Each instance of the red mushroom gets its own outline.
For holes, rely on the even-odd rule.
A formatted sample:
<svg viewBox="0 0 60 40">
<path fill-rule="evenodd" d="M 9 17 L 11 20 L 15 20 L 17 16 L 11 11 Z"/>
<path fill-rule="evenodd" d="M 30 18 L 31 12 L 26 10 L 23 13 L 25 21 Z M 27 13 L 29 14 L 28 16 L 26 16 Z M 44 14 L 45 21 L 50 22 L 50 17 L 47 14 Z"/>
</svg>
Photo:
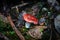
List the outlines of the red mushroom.
<svg viewBox="0 0 60 40">
<path fill-rule="evenodd" d="M 24 14 L 23 17 L 25 21 L 31 23 L 38 24 L 38 19 L 30 14 Z"/>
</svg>

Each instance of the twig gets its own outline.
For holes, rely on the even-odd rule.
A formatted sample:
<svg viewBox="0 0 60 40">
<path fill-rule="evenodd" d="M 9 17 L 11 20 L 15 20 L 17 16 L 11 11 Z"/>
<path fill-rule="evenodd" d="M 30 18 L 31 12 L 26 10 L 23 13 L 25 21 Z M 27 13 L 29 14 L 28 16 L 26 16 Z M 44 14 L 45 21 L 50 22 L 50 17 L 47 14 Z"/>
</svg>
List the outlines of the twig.
<svg viewBox="0 0 60 40">
<path fill-rule="evenodd" d="M 51 35 L 50 34 L 50 39 L 49 40 L 53 39 L 52 38 L 52 31 L 51 26 L 50 24 Z"/>
<path fill-rule="evenodd" d="M 11 8 L 12 9 L 17 7 L 21 7 L 28 4 L 29 3 L 22 3 L 24 4 L 17 5 Z"/>
<path fill-rule="evenodd" d="M 7 38 L 4 34 L 0 33 L 0 38 L 4 39 L 5 40 L 9 40 L 9 38 Z"/>
<path fill-rule="evenodd" d="M 11 16 L 7 16 L 8 21 L 10 22 L 11 26 L 16 33 L 20 39 L 21 40 L 25 40 L 25 39 L 22 35 L 20 31 L 16 28 L 11 18 Z"/>
</svg>

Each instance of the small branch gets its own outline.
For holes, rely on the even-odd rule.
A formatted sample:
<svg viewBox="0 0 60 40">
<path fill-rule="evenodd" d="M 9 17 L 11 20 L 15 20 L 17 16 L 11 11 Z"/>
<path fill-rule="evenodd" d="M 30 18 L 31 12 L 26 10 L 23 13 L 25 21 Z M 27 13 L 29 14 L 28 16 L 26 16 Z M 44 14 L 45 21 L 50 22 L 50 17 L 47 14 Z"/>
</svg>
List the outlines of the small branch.
<svg viewBox="0 0 60 40">
<path fill-rule="evenodd" d="M 25 39 L 22 35 L 20 31 L 16 28 L 11 18 L 11 16 L 7 16 L 8 21 L 10 22 L 11 26 L 16 33 L 20 39 L 21 40 L 25 40 Z"/>
<path fill-rule="evenodd" d="M 12 9 L 17 7 L 21 7 L 27 5 L 29 3 L 22 3 L 24 4 L 17 5 L 11 8 Z"/>
<path fill-rule="evenodd" d="M 9 40 L 9 38 L 7 38 L 4 34 L 0 33 L 0 38 L 4 39 L 5 40 Z"/>
</svg>

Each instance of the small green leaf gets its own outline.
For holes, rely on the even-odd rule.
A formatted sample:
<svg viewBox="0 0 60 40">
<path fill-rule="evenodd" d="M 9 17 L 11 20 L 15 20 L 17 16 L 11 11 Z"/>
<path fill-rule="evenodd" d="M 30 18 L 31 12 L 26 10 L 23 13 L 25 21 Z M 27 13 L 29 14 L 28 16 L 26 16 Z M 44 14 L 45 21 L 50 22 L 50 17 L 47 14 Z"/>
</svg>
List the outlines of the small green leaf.
<svg viewBox="0 0 60 40">
<path fill-rule="evenodd" d="M 15 32 L 14 31 L 10 31 L 10 34 L 14 34 Z"/>
<path fill-rule="evenodd" d="M 45 29 L 41 28 L 40 31 L 41 32 Z"/>
</svg>

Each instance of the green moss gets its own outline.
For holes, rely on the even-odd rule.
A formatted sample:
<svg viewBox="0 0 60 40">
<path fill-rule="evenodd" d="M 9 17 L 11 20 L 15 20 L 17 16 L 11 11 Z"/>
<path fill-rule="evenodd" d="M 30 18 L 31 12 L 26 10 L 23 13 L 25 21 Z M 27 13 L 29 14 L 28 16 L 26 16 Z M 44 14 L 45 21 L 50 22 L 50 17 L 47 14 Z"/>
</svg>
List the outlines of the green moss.
<svg viewBox="0 0 60 40">
<path fill-rule="evenodd" d="M 7 36 L 10 40 L 19 40 L 18 36 L 16 34 L 11 27 L 9 23 L 4 23 L 3 20 L 2 22 L 0 18 L 0 32 Z"/>
</svg>

